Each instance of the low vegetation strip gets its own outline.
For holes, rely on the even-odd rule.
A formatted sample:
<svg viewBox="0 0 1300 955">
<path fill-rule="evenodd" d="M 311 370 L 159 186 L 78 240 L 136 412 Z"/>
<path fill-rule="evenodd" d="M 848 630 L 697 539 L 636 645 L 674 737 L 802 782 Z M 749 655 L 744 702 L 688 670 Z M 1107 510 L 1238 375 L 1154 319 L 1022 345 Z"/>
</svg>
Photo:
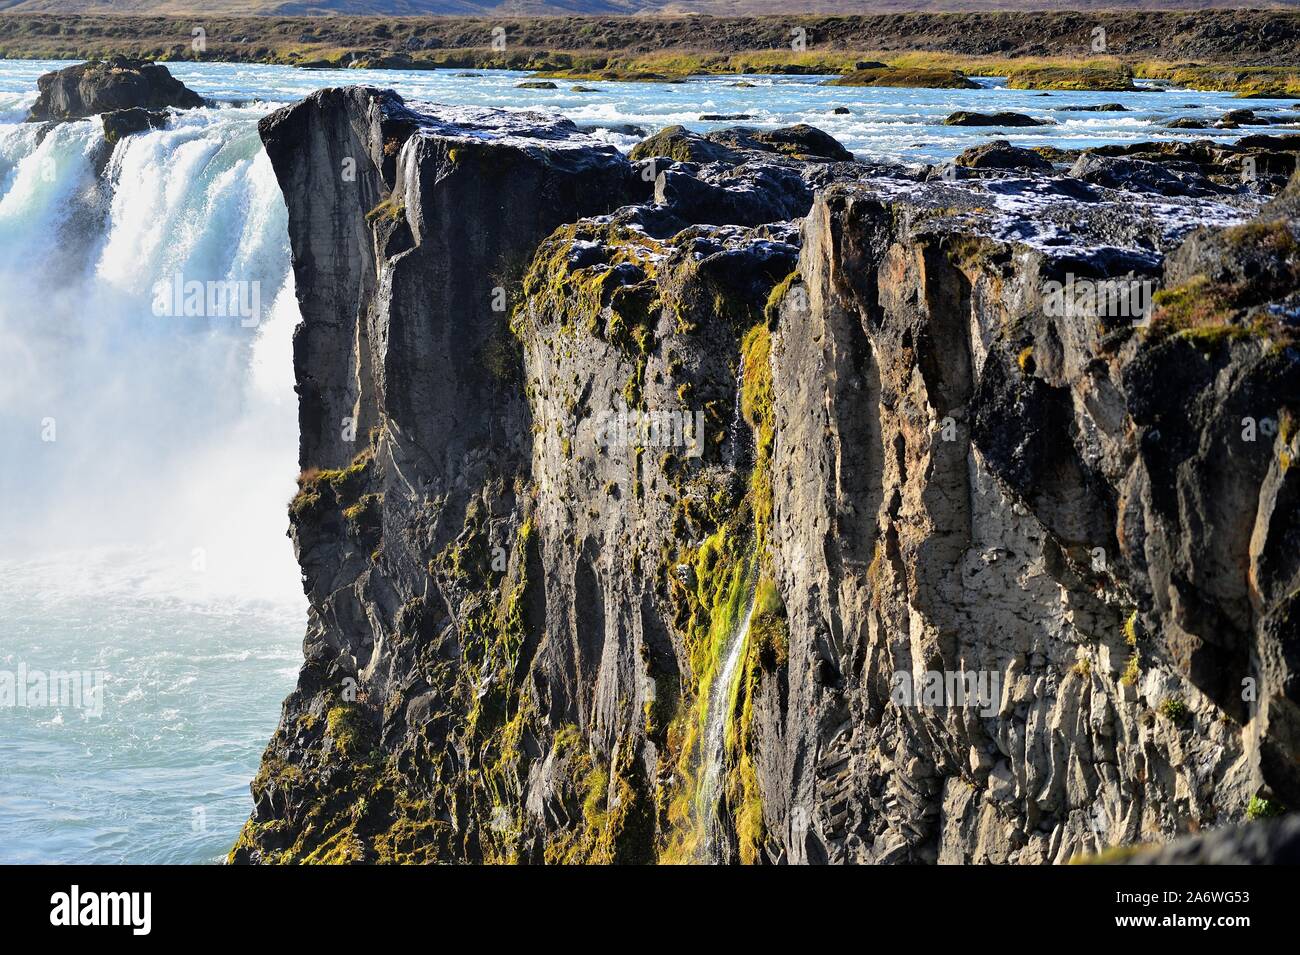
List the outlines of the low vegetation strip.
<svg viewBox="0 0 1300 955">
<path fill-rule="evenodd" d="M 802 30 L 808 53 L 863 50 L 942 53 L 982 58 L 995 49 L 1002 58 L 1092 58 L 1098 54 L 1096 29 L 1105 31 L 1105 51 L 1111 55 L 1161 61 L 1288 66 L 1300 61 L 1300 12 L 1276 9 L 1149 13 L 1145 12 L 912 14 L 854 16 L 658 17 L 233 17 L 206 15 L 195 17 L 43 15 L 0 14 L 0 51 L 11 57 L 61 56 L 73 59 L 108 53 L 189 56 L 193 26 L 205 30 L 209 57 L 238 61 L 322 57 L 339 50 L 370 50 L 424 57 L 441 51 L 476 50 L 492 52 L 494 29 L 504 30 L 507 53 L 523 50 L 565 50 L 629 58 L 664 49 L 697 54 L 747 54 L 763 51 L 790 54 L 795 30 Z"/>
<path fill-rule="evenodd" d="M 1300 88 L 1300 13 L 1281 10 L 1225 10 L 1182 13 L 907 14 L 866 16 L 716 17 L 542 17 L 503 19 L 476 17 L 169 17 L 0 14 L 0 57 L 84 60 L 119 54 L 163 61 L 196 59 L 283 64 L 303 67 L 517 69 L 573 80 L 669 80 L 697 74 L 793 73 L 841 76 L 842 85 L 963 87 L 971 76 L 1007 76 L 1016 88 L 1126 90 L 1136 77 L 1201 89 L 1236 91 L 1244 96 L 1296 96 Z"/>
</svg>

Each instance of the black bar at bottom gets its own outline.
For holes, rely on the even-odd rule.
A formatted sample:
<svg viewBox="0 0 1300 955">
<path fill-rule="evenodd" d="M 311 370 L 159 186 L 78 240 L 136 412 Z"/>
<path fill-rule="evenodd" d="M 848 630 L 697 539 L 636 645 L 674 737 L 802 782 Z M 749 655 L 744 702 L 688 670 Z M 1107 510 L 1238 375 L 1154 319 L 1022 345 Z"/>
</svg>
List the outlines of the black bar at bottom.
<svg viewBox="0 0 1300 955">
<path fill-rule="evenodd" d="M 535 940 L 572 938 L 603 922 L 649 937 L 709 929 L 697 906 L 704 898 L 729 899 L 721 908 L 732 913 L 713 927 L 727 935 L 769 932 L 768 926 L 802 923 L 816 935 L 902 933 L 971 931 L 984 938 L 999 922 L 1008 931 L 1045 930 L 1057 939 L 1100 930 L 1149 938 L 1198 932 L 1224 942 L 1257 929 L 1280 931 L 1294 921 L 1294 890 L 1287 874 L 1268 867 L 1096 866 L 1025 868 L 969 867 L 867 867 L 827 870 L 755 870 L 703 868 L 595 872 L 576 868 L 524 869 L 449 868 L 251 869 L 223 867 L 1 868 L 0 914 L 12 937 L 114 937 L 129 944 L 199 940 L 205 944 L 322 943 L 352 947 L 348 939 L 417 936 L 436 947 L 477 931 L 496 941 L 517 932 Z M 85 921 L 117 921 L 117 925 L 85 925 Z M 72 926 L 73 885 L 78 911 Z"/>
</svg>

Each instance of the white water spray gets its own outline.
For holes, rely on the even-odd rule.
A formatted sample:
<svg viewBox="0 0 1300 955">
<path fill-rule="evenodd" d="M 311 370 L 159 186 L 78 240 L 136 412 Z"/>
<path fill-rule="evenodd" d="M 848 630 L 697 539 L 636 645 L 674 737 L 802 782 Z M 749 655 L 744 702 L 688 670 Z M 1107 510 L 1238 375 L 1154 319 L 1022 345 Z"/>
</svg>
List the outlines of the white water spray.
<svg viewBox="0 0 1300 955">
<path fill-rule="evenodd" d="M 282 600 L 299 598 L 297 569 L 284 534 L 296 465 L 296 403 L 292 388 L 291 333 L 299 318 L 290 275 L 285 207 L 255 129 L 259 110 L 226 108 L 175 113 L 167 128 L 126 137 L 116 145 L 102 175 L 96 176 L 95 159 L 107 149 L 99 120 L 60 124 L 42 136 L 37 124 L 0 125 L 0 415 L 0 439 L 9 462 L 0 474 L 0 558 L 109 550 L 150 554 L 158 574 L 171 575 L 186 597 L 205 599 L 228 593 Z M 238 283 L 259 293 L 262 307 L 255 326 L 231 316 L 158 316 L 152 307 L 154 286 L 178 276 L 201 283 Z"/>
</svg>

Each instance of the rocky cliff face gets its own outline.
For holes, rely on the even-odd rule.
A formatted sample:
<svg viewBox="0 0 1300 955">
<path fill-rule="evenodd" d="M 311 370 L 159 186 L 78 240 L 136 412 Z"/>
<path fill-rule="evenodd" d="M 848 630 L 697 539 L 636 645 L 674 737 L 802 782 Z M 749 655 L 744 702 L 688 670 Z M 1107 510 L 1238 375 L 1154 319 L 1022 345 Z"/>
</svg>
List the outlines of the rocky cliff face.
<svg viewBox="0 0 1300 955">
<path fill-rule="evenodd" d="M 1180 332 L 1159 304 L 1152 328 L 1137 334 L 1090 307 L 1054 317 L 1041 292 L 1071 275 L 1144 274 L 1142 258 L 998 239 L 997 221 L 890 202 L 869 185 L 829 191 L 807 219 L 800 280 L 807 289 L 807 310 L 782 307 L 773 355 L 776 403 L 776 570 L 791 613 L 791 685 L 788 705 L 772 697 L 758 713 L 759 750 L 772 753 L 763 790 L 792 795 L 791 860 L 1060 862 L 1083 850 L 1153 839 L 1235 818 L 1270 775 L 1258 734 L 1269 712 L 1293 721 L 1293 701 L 1261 662 L 1288 643 L 1273 636 L 1297 584 L 1296 513 L 1287 486 L 1293 424 L 1243 437 L 1244 420 L 1289 422 L 1300 381 L 1289 330 L 1190 327 Z M 991 675 L 989 707 L 918 706 L 889 681 L 898 673 Z M 1233 244 L 1291 242 L 1252 224 L 1232 233 Z M 1247 679 L 1258 683 L 1258 704 L 1246 706 Z"/>
<path fill-rule="evenodd" d="M 355 88 L 323 91 L 264 120 L 262 135 L 285 194 L 303 322 L 295 336 L 303 472 L 290 519 L 311 605 L 303 671 L 253 785 L 255 809 L 232 861 L 433 861 L 1050 862 L 1238 821 L 1300 801 L 1300 698 L 1295 685 L 1300 516 L 1296 506 L 1300 359 L 1295 340 L 1299 260 L 1293 194 L 1259 211 L 1260 198 L 1187 161 L 1178 170 L 1204 186 L 1171 196 L 1034 171 L 956 169 L 942 176 L 855 164 L 817 130 L 661 134 L 626 160 L 564 123 L 522 114 L 407 106 L 394 93 Z M 1118 306 L 1111 289 L 1141 296 L 1159 286 L 1153 313 Z M 1271 139 L 1247 152 L 1294 164 L 1295 148 Z"/>
</svg>

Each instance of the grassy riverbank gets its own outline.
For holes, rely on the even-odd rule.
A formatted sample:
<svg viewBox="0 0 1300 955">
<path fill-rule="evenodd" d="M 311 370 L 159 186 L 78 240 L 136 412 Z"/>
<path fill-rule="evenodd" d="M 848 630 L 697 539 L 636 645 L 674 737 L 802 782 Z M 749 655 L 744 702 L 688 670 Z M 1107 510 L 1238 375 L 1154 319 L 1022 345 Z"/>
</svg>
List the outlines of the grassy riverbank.
<svg viewBox="0 0 1300 955">
<path fill-rule="evenodd" d="M 509 69 L 528 70 L 572 80 L 675 79 L 701 74 L 856 74 L 864 85 L 960 85 L 964 76 L 1008 76 L 1015 88 L 1126 90 L 1134 79 L 1155 79 L 1193 88 L 1236 92 L 1244 96 L 1300 96 L 1300 13 L 1255 10 L 1164 13 L 917 14 L 845 17 L 576 17 L 492 18 L 24 16 L 0 14 L 0 58 L 86 59 L 121 54 L 161 60 L 201 59 L 285 64 L 305 67 Z M 1106 31 L 1106 51 L 1093 53 L 1098 29 Z"/>
</svg>

